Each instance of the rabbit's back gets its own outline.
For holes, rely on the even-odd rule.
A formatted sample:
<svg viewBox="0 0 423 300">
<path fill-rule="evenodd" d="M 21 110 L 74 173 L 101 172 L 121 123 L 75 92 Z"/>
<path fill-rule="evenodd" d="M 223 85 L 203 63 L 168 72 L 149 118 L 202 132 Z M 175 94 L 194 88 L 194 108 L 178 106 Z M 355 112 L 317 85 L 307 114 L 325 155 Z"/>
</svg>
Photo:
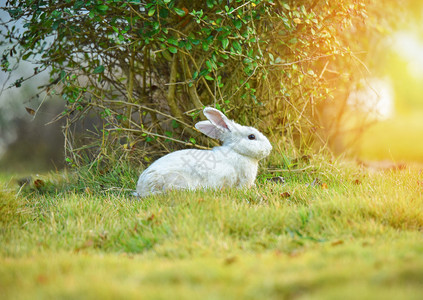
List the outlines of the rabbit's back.
<svg viewBox="0 0 423 300">
<path fill-rule="evenodd" d="M 217 188 L 237 186 L 249 186 L 253 184 L 257 169 L 257 162 L 249 160 L 223 147 L 216 147 L 211 150 L 204 150 L 190 149 L 173 152 L 157 160 L 141 174 L 137 184 L 137 191 L 140 196 L 144 196 L 161 192 L 172 189 L 195 189 L 199 187 L 210 188 Z"/>
</svg>

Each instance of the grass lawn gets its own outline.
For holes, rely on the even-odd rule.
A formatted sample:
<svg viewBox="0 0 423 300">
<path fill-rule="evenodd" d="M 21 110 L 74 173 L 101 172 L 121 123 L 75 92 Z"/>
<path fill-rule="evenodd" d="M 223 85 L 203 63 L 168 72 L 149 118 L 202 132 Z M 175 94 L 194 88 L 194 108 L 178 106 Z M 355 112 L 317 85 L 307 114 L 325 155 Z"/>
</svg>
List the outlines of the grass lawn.
<svg viewBox="0 0 423 300">
<path fill-rule="evenodd" d="M 19 189 L 10 176 L 1 175 L 0 208 L 0 292 L 3 299 L 78 299 L 82 298 L 95 299 L 120 298 L 131 299 L 305 299 L 421 299 L 423 294 L 423 197 L 422 174 L 417 170 L 404 170 L 395 172 L 373 173 L 350 166 L 326 166 L 301 172 L 284 172 L 285 184 L 270 182 L 261 178 L 257 188 L 252 190 L 239 190 L 176 192 L 139 201 L 129 196 L 129 191 L 110 188 L 107 181 L 96 185 L 95 178 L 68 185 L 54 174 L 42 178 L 43 189 Z M 137 178 L 128 177 L 122 186 L 130 187 Z"/>
</svg>

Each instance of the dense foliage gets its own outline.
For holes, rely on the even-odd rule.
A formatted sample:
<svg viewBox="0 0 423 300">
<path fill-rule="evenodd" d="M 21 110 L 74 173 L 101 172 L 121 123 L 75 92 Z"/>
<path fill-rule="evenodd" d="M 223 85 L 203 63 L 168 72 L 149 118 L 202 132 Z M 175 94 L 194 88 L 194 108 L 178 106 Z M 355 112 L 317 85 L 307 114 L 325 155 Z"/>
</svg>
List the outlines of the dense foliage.
<svg viewBox="0 0 423 300">
<path fill-rule="evenodd" d="M 61 118 L 66 118 L 65 130 L 69 163 L 77 163 L 87 154 L 97 158 L 128 157 L 144 157 L 148 162 L 152 153 L 159 154 L 175 148 L 188 146 L 203 147 L 208 145 L 192 126 L 201 117 L 200 110 L 207 105 L 217 107 L 241 123 L 253 125 L 273 136 L 273 140 L 304 152 L 317 142 L 321 145 L 336 140 L 349 91 L 364 65 L 359 58 L 363 43 L 369 43 L 368 31 L 376 32 L 372 23 L 366 16 L 366 0 L 323 1 L 241 0 L 218 0 L 196 1 L 188 0 L 118 1 L 114 0 L 98 1 L 67 0 L 63 1 L 28 0 L 24 1 L 9 0 L 3 9 L 9 12 L 12 21 L 5 24 L 10 47 L 2 54 L 2 70 L 11 70 L 12 57 L 35 62 L 34 75 L 44 72 L 50 72 L 50 83 L 42 86 L 42 91 L 52 94 L 60 94 L 66 102 L 66 108 Z M 73 133 L 81 123 L 88 129 L 84 135 Z M 13 84 L 18 87 L 26 79 L 22 78 Z"/>
</svg>

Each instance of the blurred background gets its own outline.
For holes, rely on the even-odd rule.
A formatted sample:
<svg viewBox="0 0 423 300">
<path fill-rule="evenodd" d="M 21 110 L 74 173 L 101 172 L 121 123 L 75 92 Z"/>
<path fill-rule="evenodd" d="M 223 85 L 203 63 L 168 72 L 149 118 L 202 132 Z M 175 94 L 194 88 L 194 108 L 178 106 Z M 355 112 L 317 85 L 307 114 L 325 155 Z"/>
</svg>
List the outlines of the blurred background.
<svg viewBox="0 0 423 300">
<path fill-rule="evenodd" d="M 370 83 L 368 90 L 370 94 L 374 91 L 380 115 L 374 125 L 369 127 L 363 135 L 359 144 L 359 156 L 364 159 L 379 160 L 408 161 L 423 162 L 423 24 L 422 20 L 423 12 L 419 8 L 417 16 L 410 15 L 409 23 L 404 28 L 400 28 L 388 36 L 381 46 L 381 52 L 375 59 L 379 60 L 377 69 L 372 71 L 376 77 Z"/>
<path fill-rule="evenodd" d="M 404 1 L 404 9 L 407 13 L 399 20 L 387 19 L 387 22 L 395 24 L 378 43 L 364 50 L 370 52 L 373 61 L 370 67 L 348 96 L 349 114 L 342 124 L 343 130 L 341 151 L 333 151 L 337 154 L 348 153 L 350 158 L 362 161 L 382 161 L 423 163 L 423 6 L 421 1 Z M 0 167 L 1 171 L 24 172 L 40 172 L 59 169 L 64 167 L 64 139 L 61 130 L 62 125 L 61 121 L 50 123 L 63 110 L 64 104 L 61 98 L 38 93 L 38 87 L 47 83 L 49 79 L 48 74 L 40 74 L 26 81 L 19 87 L 13 84 L 19 79 L 29 77 L 33 74 L 34 66 L 24 60 L 12 74 L 0 71 Z M 358 132 L 354 129 L 358 123 L 363 122 L 363 115 L 367 125 Z M 9 17 L 5 11 L 0 10 L 2 22 L 7 21 Z M 2 41 L 1 50 L 7 47 L 7 41 Z M 380 5 L 390 5 L 390 3 L 380 1 Z M 381 27 L 381 31 L 387 30 Z"/>
<path fill-rule="evenodd" d="M 18 79 L 31 77 L 34 72 L 34 65 L 25 61 L 21 61 L 18 67 L 12 73 L 0 71 L 0 170 L 13 173 L 34 172 L 43 172 L 51 170 L 62 169 L 64 165 L 64 140 L 60 122 L 49 123 L 64 110 L 63 100 L 59 97 L 48 97 L 45 93 L 39 94 L 39 87 L 49 82 L 47 73 L 41 74 L 22 83 L 20 87 L 12 86 Z M 5 10 L 0 10 L 0 21 L 6 22 L 11 19 Z M 0 53 L 8 46 L 8 40 L 2 40 L 0 44 Z M 5 1 L 0 1 L 0 6 L 5 6 Z M 0 25 L 0 29 L 4 34 L 5 28 Z M 18 22 L 16 26 L 23 26 Z"/>
</svg>

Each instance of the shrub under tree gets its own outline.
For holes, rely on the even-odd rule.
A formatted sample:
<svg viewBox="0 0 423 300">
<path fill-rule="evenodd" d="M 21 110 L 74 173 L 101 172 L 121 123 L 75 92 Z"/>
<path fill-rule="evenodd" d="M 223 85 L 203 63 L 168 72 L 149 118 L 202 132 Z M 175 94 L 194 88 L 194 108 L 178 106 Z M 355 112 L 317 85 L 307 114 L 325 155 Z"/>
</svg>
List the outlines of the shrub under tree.
<svg viewBox="0 0 423 300">
<path fill-rule="evenodd" d="M 204 106 L 215 106 L 241 123 L 258 127 L 278 142 L 301 151 L 336 140 L 345 110 L 348 93 L 365 68 L 366 56 L 361 51 L 375 41 L 378 34 L 376 29 L 377 16 L 367 17 L 371 1 L 346 0 L 342 1 L 284 1 L 280 0 L 226 1 L 221 0 L 191 1 L 185 0 L 129 1 L 33 0 L 19 1 L 9 0 L 2 9 L 8 11 L 12 20 L 5 22 L 5 37 L 10 43 L 3 55 L 1 64 L 4 71 L 10 71 L 14 63 L 26 60 L 34 63 L 34 75 L 49 71 L 50 82 L 41 84 L 40 93 L 60 94 L 66 104 L 65 111 L 57 118 L 65 118 L 67 160 L 77 165 L 86 158 L 103 160 L 135 158 L 147 162 L 153 157 L 181 147 L 210 147 L 210 141 L 202 138 L 193 126 L 202 116 L 200 112 Z M 81 134 L 74 130 L 85 122 L 90 129 Z M 18 88 L 26 78 L 22 78 L 14 83 Z"/>
</svg>

